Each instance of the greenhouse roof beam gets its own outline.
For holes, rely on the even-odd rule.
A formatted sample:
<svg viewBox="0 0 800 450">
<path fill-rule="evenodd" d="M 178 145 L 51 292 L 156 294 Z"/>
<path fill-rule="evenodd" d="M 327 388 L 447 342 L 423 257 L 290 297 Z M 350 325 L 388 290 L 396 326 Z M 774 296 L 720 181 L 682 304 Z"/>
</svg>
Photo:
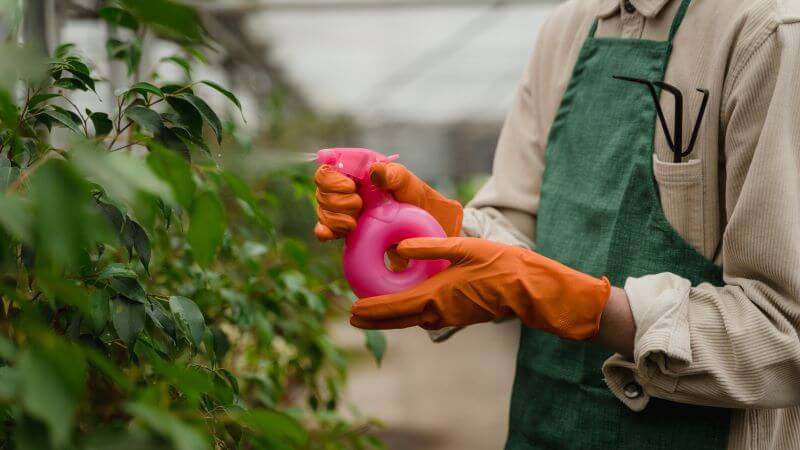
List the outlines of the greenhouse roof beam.
<svg viewBox="0 0 800 450">
<path fill-rule="evenodd" d="M 495 1 L 489 0 L 272 0 L 256 2 L 250 1 L 234 0 L 230 1 L 193 1 L 184 3 L 209 11 L 243 12 L 262 11 L 300 11 L 307 10 L 311 11 L 353 9 L 413 9 L 437 7 L 491 6 L 496 5 L 525 4 L 539 4 L 558 3 L 560 0 L 499 0 Z"/>
</svg>

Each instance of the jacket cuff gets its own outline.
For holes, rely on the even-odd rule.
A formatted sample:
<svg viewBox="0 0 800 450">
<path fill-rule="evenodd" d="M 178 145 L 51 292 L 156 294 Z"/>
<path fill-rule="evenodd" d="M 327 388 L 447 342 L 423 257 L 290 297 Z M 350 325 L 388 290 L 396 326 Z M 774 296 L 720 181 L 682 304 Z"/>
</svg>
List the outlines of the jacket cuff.
<svg viewBox="0 0 800 450">
<path fill-rule="evenodd" d="M 478 209 L 468 207 L 464 209 L 464 214 L 462 222 L 461 235 L 467 237 L 476 237 L 495 242 L 529 249 L 533 248 L 533 244 L 532 240 L 517 229 L 501 212 L 494 208 L 486 207 Z"/>
<path fill-rule="evenodd" d="M 666 273 L 638 278 L 628 278 L 624 288 L 628 296 L 636 327 L 634 350 L 634 360 L 630 361 L 617 354 L 605 362 L 603 369 L 605 380 L 613 394 L 634 411 L 642 411 L 646 406 L 653 391 L 673 392 L 677 389 L 678 377 L 675 371 L 688 366 L 692 363 L 692 357 L 688 316 L 688 301 L 691 285 L 689 281 L 673 274 Z"/>
</svg>

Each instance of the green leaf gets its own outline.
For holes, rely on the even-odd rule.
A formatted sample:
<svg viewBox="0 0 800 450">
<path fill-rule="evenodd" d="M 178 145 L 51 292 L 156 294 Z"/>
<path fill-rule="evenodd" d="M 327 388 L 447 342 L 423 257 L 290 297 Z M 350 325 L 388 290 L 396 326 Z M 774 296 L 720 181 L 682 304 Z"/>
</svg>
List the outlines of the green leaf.
<svg viewBox="0 0 800 450">
<path fill-rule="evenodd" d="M 187 101 L 177 97 L 171 96 L 167 97 L 168 103 L 177 114 L 179 119 L 179 124 L 188 130 L 194 137 L 202 138 L 203 117 L 193 105 Z"/>
<path fill-rule="evenodd" d="M 64 59 L 64 64 L 67 69 L 71 72 L 75 74 L 90 75 L 91 70 L 81 59 L 76 56 L 69 56 Z"/>
<path fill-rule="evenodd" d="M 224 210 L 216 194 L 204 190 L 197 195 L 191 213 L 191 222 L 187 238 L 191 246 L 196 260 L 201 264 L 207 266 L 213 262 L 217 251 L 222 242 L 225 229 Z"/>
<path fill-rule="evenodd" d="M 170 184 L 175 198 L 180 204 L 186 208 L 190 208 L 195 191 L 195 183 L 193 179 L 189 165 L 182 157 L 175 153 L 153 145 L 147 159 L 147 163 L 156 175 L 166 182 Z"/>
<path fill-rule="evenodd" d="M 152 364 L 154 371 L 164 377 L 168 383 L 174 386 L 184 394 L 190 405 L 197 405 L 203 396 L 207 394 L 217 395 L 218 388 L 215 381 L 213 372 L 199 366 L 185 367 L 179 362 L 170 362 L 165 360 L 151 347 L 143 342 L 144 345 L 137 345 L 136 350 L 137 354 L 141 359 L 145 359 Z M 226 389 L 230 392 L 230 386 Z"/>
<path fill-rule="evenodd" d="M 146 300 L 146 294 L 144 289 L 136 278 L 116 276 L 109 279 L 108 280 L 109 285 L 114 291 L 130 300 L 131 301 L 139 303 L 144 303 Z"/>
<path fill-rule="evenodd" d="M 226 379 L 232 390 L 234 395 L 237 396 L 240 394 L 240 389 L 238 380 L 234 374 L 226 369 L 222 368 L 216 370 L 216 373 L 220 375 Z"/>
<path fill-rule="evenodd" d="M 27 415 L 24 415 L 16 420 L 14 426 L 14 442 L 16 450 L 35 450 L 48 449 L 52 448 L 52 444 L 48 438 L 48 429 L 43 423 Z"/>
<path fill-rule="evenodd" d="M 120 231 L 119 236 L 121 242 L 125 247 L 128 251 L 129 255 L 129 259 L 131 259 L 133 255 L 134 245 L 132 229 L 128 224 L 129 219 L 126 216 L 123 221 L 123 225 Z"/>
<path fill-rule="evenodd" d="M 159 301 L 151 300 L 146 305 L 146 312 L 148 316 L 157 328 L 164 330 L 166 334 L 173 339 L 177 339 L 176 329 L 173 317 Z"/>
<path fill-rule="evenodd" d="M 177 95 L 178 97 L 185 100 L 191 104 L 199 113 L 209 125 L 216 135 L 218 144 L 222 142 L 222 123 L 217 115 L 204 100 L 190 93 L 182 93 Z"/>
<path fill-rule="evenodd" d="M 127 300 L 123 297 L 118 296 L 112 300 L 111 311 L 111 317 L 114 328 L 117 334 L 130 350 L 143 330 L 145 325 L 145 307 L 143 303 L 136 302 Z"/>
<path fill-rule="evenodd" d="M 176 95 L 183 92 L 195 93 L 191 86 L 191 84 L 187 85 L 186 84 L 170 83 L 166 83 L 161 86 L 162 91 L 166 94 L 172 94 Z"/>
<path fill-rule="evenodd" d="M 173 128 L 176 134 L 187 146 L 191 144 L 191 145 L 200 149 L 210 157 L 212 157 L 212 153 L 210 148 L 202 138 L 191 135 L 187 133 L 185 129 Z"/>
<path fill-rule="evenodd" d="M 17 180 L 20 175 L 20 169 L 16 167 L 8 166 L 0 166 L 0 190 L 4 191 L 13 183 Z"/>
<path fill-rule="evenodd" d="M 144 82 L 140 82 L 135 84 L 126 90 L 124 94 L 133 93 L 137 93 L 141 95 L 146 98 L 147 94 L 151 94 L 159 97 L 164 99 L 165 95 L 163 91 L 159 88 L 150 83 Z"/>
<path fill-rule="evenodd" d="M 134 278 L 137 276 L 136 272 L 127 266 L 123 264 L 118 263 L 114 263 L 109 265 L 101 271 L 97 278 L 100 280 L 108 280 L 114 277 L 125 277 Z"/>
<path fill-rule="evenodd" d="M 105 137 L 112 131 L 113 127 L 113 123 L 107 113 L 99 112 L 94 112 L 88 117 L 92 122 L 94 126 L 95 132 L 95 137 Z"/>
<path fill-rule="evenodd" d="M 82 118 L 75 112 L 71 110 L 66 109 L 58 105 L 51 105 L 51 108 L 68 116 L 72 119 L 72 122 L 79 125 L 83 124 Z"/>
<path fill-rule="evenodd" d="M 204 80 L 200 82 L 214 89 L 219 92 L 227 98 L 233 103 L 234 103 L 242 115 L 242 119 L 245 120 L 243 115 L 242 106 L 238 98 L 230 91 L 218 84 L 212 81 L 208 80 Z"/>
<path fill-rule="evenodd" d="M 244 426 L 250 429 L 258 435 L 271 441 L 279 444 L 288 445 L 292 448 L 304 448 L 309 440 L 308 434 L 298 422 L 293 418 L 285 414 L 271 410 L 252 410 L 241 413 L 237 417 L 237 421 Z"/>
<path fill-rule="evenodd" d="M 60 45 L 55 49 L 54 53 L 55 57 L 60 59 L 65 57 L 70 53 L 71 49 L 75 47 L 75 44 L 71 43 L 67 43 Z"/>
<path fill-rule="evenodd" d="M 83 135 L 83 130 L 81 130 L 80 125 L 74 121 L 71 116 L 61 111 L 55 110 L 45 110 L 39 114 L 46 116 L 50 118 L 79 135 Z"/>
<path fill-rule="evenodd" d="M 20 252 L 20 258 L 23 265 L 28 272 L 32 272 L 34 268 L 36 259 L 36 249 L 28 245 L 22 244 Z"/>
<path fill-rule="evenodd" d="M 136 31 L 139 26 L 138 21 L 128 12 L 123 9 L 114 7 L 105 7 L 98 10 L 98 15 L 110 24 Z"/>
<path fill-rule="evenodd" d="M 86 362 L 78 348 L 56 341 L 52 341 L 41 347 L 28 348 L 20 355 L 17 367 L 20 377 L 20 385 L 19 394 L 23 408 L 32 416 L 44 422 L 50 431 L 50 439 L 53 446 L 60 447 L 67 444 L 74 422 L 75 411 L 84 394 L 86 385 Z"/>
<path fill-rule="evenodd" d="M 96 369 L 112 382 L 124 393 L 131 391 L 133 387 L 130 380 L 123 374 L 118 365 L 110 361 L 105 354 L 100 352 L 94 347 L 90 347 L 84 346 L 82 349 L 85 356 L 90 365 Z"/>
<path fill-rule="evenodd" d="M 12 342 L 5 337 L 0 335 L 0 357 L 7 360 L 12 361 L 16 359 L 17 350 L 13 342 Z"/>
<path fill-rule="evenodd" d="M 145 231 L 139 224 L 129 219 L 125 224 L 124 231 L 130 233 L 134 248 L 145 270 L 149 272 L 149 264 L 151 256 L 151 247 L 150 240 Z"/>
<path fill-rule="evenodd" d="M 92 292 L 89 297 L 89 303 L 91 314 L 91 323 L 92 329 L 95 333 L 99 333 L 104 329 L 110 318 L 110 294 L 104 289 L 97 289 Z"/>
<path fill-rule="evenodd" d="M 387 346 L 385 335 L 381 331 L 375 330 L 365 330 L 366 342 L 366 346 L 375 359 L 379 366 L 381 363 Z"/>
<path fill-rule="evenodd" d="M 373 435 L 365 435 L 364 440 L 372 449 L 379 450 L 386 450 L 387 448 L 385 444 L 377 437 Z"/>
<path fill-rule="evenodd" d="M 97 204 L 102 214 L 108 221 L 111 226 L 116 236 L 121 232 L 125 222 L 125 217 L 116 206 L 102 202 L 98 200 Z"/>
<path fill-rule="evenodd" d="M 53 300 L 58 304 L 77 306 L 84 315 L 91 315 L 87 292 L 80 282 L 63 277 L 47 271 L 41 271 L 37 276 L 36 280 L 43 294 L 48 298 Z"/>
<path fill-rule="evenodd" d="M 208 64 L 208 58 L 200 51 L 190 46 L 184 46 L 183 49 L 186 53 L 197 61 L 204 64 Z"/>
<path fill-rule="evenodd" d="M 65 160 L 50 159 L 30 176 L 30 188 L 33 210 L 33 229 L 37 244 L 37 253 L 43 254 L 56 263 L 65 265 L 79 262 L 83 256 L 83 250 L 96 240 L 102 239 L 108 236 L 109 228 L 106 221 L 102 219 L 90 193 L 90 187 L 86 182 Z"/>
<path fill-rule="evenodd" d="M 16 395 L 17 389 L 18 389 L 19 377 L 18 371 L 14 368 L 6 366 L 2 366 L 0 369 L 0 401 L 7 402 L 13 399 Z"/>
<path fill-rule="evenodd" d="M 157 112 L 142 106 L 137 105 L 129 108 L 125 111 L 125 115 L 130 119 L 137 123 L 143 130 L 155 136 L 163 129 L 161 116 Z"/>
<path fill-rule="evenodd" d="M 128 403 L 125 408 L 128 413 L 140 420 L 155 431 L 170 440 L 175 450 L 210 450 L 210 445 L 197 431 L 174 416 L 166 411 L 161 410 L 141 402 Z"/>
<path fill-rule="evenodd" d="M 59 94 L 55 94 L 52 93 L 48 94 L 39 94 L 32 97 L 28 103 L 29 110 L 33 110 L 38 106 L 43 103 L 54 98 L 62 96 Z"/>
<path fill-rule="evenodd" d="M 226 334 L 219 327 L 209 327 L 205 342 L 206 350 L 211 356 L 211 359 L 215 366 L 220 366 L 230 348 L 230 343 Z"/>
<path fill-rule="evenodd" d="M 117 60 L 124 59 L 128 46 L 126 43 L 117 39 L 108 39 L 106 42 L 106 47 L 109 57 Z"/>
<path fill-rule="evenodd" d="M 206 35 L 201 24 L 199 16 L 195 9 L 169 0 L 121 0 L 125 7 L 130 12 L 141 22 L 148 25 L 158 33 L 174 40 L 191 43 L 201 44 L 206 41 Z"/>
<path fill-rule="evenodd" d="M 12 130 L 16 130 L 18 126 L 18 113 L 16 105 L 12 96 L 4 89 L 0 89 L 0 121 Z"/>
<path fill-rule="evenodd" d="M 111 59 L 125 61 L 128 69 L 128 75 L 133 75 L 138 68 L 141 60 L 141 42 L 137 39 L 130 42 L 125 42 L 115 39 L 109 39 L 106 43 L 106 47 L 108 54 Z"/>
<path fill-rule="evenodd" d="M 161 145 L 181 155 L 187 161 L 191 161 L 191 155 L 188 147 L 186 143 L 176 132 L 179 128 L 163 128 L 157 137 L 156 142 Z"/>
<path fill-rule="evenodd" d="M 175 296 L 170 298 L 169 302 L 171 311 L 176 319 L 177 323 L 196 348 L 198 348 L 202 342 L 205 331 L 205 320 L 201 311 L 193 301 L 184 297 Z"/>
<path fill-rule="evenodd" d="M 156 175 L 142 158 L 121 152 L 107 152 L 90 145 L 85 145 L 72 149 L 69 153 L 69 157 L 75 165 L 87 179 L 102 186 L 108 198 L 120 204 L 136 205 L 141 199 L 140 193 L 146 193 L 162 199 L 169 203 L 173 202 L 172 192 L 169 186 Z"/>
<path fill-rule="evenodd" d="M 186 59 L 179 56 L 172 56 L 166 57 L 161 59 L 161 62 L 171 62 L 179 66 L 184 72 L 187 78 L 187 79 L 191 78 L 192 72 L 191 65 Z"/>
<path fill-rule="evenodd" d="M 91 71 L 87 65 L 77 57 L 71 56 L 66 58 L 64 64 L 64 68 L 74 75 L 78 80 L 95 93 L 95 82 L 91 75 Z"/>
<path fill-rule="evenodd" d="M 73 77 L 65 77 L 58 80 L 54 82 L 54 86 L 64 89 L 69 90 L 75 90 L 86 91 L 90 88 L 85 84 L 83 80 Z"/>
</svg>

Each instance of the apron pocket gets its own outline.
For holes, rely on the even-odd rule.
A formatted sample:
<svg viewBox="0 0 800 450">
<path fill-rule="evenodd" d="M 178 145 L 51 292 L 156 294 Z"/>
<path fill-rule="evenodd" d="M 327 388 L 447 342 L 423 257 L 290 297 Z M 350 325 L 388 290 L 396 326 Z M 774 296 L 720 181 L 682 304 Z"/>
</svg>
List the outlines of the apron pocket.
<svg viewBox="0 0 800 450">
<path fill-rule="evenodd" d="M 662 209 L 664 215 L 668 222 L 679 235 L 697 251 L 702 254 L 704 253 L 703 182 L 702 161 L 698 159 L 682 163 L 668 163 L 660 161 L 654 153 L 653 158 L 653 173 L 658 186 Z"/>
</svg>

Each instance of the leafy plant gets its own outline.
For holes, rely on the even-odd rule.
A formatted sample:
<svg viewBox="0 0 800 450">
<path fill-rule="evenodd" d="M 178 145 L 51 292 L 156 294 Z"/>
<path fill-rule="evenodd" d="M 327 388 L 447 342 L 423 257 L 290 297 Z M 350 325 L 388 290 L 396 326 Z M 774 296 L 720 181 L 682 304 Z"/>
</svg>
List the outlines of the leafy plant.
<svg viewBox="0 0 800 450">
<path fill-rule="evenodd" d="M 217 164 L 212 156 L 225 137 L 225 124 L 195 88 L 204 84 L 242 109 L 236 95 L 210 80 L 169 83 L 139 80 L 142 40 L 150 32 L 183 45 L 184 53 L 167 59 L 191 72 L 186 55 L 195 55 L 210 42 L 193 9 L 167 0 L 112 1 L 97 12 L 100 18 L 128 33 L 107 43 L 109 57 L 127 65 L 131 85 L 116 92 L 114 111 L 92 111 L 73 102 L 71 91 L 95 92 L 101 80 L 71 44 L 59 46 L 51 57 L 39 61 L 15 45 L 6 45 L 0 53 L 18 56 L 14 67 L 6 65 L 0 95 L 0 260 L 0 403 L 2 448 L 37 449 L 173 448 L 178 449 L 358 449 L 382 447 L 369 433 L 374 422 L 352 423 L 335 413 L 346 372 L 346 358 L 328 336 L 325 324 L 333 302 L 348 295 L 325 257 L 313 256 L 304 242 L 286 236 L 275 224 L 283 210 L 276 193 L 254 190 L 236 174 Z M 379 359 L 386 347 L 380 335 L 369 334 L 369 346 Z M 308 181 L 288 181 L 305 202 L 311 196 Z"/>
</svg>

